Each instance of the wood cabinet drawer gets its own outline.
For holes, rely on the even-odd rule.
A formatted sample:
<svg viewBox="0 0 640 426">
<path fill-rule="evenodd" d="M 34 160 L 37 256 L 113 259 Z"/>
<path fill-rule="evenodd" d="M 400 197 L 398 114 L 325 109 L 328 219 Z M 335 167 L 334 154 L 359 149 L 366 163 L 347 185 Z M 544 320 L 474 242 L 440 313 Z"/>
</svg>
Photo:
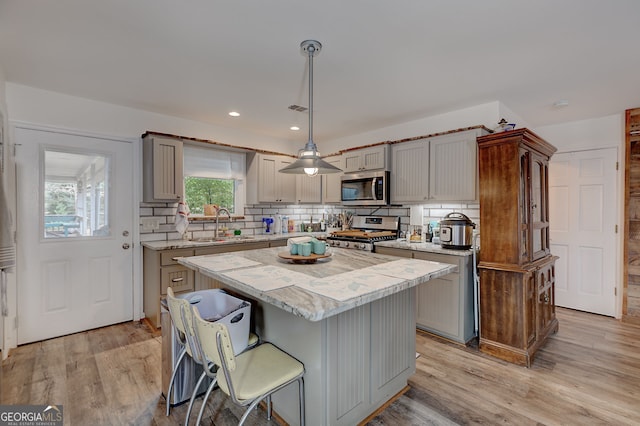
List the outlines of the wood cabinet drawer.
<svg viewBox="0 0 640 426">
<path fill-rule="evenodd" d="M 173 265 L 161 268 L 161 295 L 166 295 L 167 291 L 167 287 L 171 287 L 175 293 L 194 290 L 194 272 L 190 269 L 181 265 Z"/>
<path fill-rule="evenodd" d="M 161 260 L 161 265 L 164 266 L 172 265 L 176 265 L 179 263 L 173 258 L 182 257 L 194 256 L 194 249 L 178 249 L 176 250 L 169 250 L 161 252 L 160 256 Z"/>
</svg>

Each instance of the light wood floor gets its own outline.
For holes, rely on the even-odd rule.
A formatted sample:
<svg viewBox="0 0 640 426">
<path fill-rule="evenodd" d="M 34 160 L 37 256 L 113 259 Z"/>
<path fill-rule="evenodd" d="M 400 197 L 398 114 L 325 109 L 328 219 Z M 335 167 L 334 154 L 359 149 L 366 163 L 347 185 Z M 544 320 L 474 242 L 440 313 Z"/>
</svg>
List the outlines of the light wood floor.
<svg viewBox="0 0 640 426">
<path fill-rule="evenodd" d="M 621 323 L 614 319 L 558 308 L 560 329 L 538 353 L 532 368 L 518 367 L 481 354 L 474 347 L 464 348 L 421 333 L 417 335 L 417 371 L 410 381 L 411 389 L 370 422 L 371 426 L 388 425 L 504 424 L 510 425 L 640 425 L 640 327 Z M 183 405 L 174 408 L 170 417 L 164 417 L 165 403 L 160 390 L 160 337 L 149 330 L 144 324 L 131 322 L 23 346 L 13 351 L 0 370 L 0 404 L 63 404 L 65 424 L 80 425 L 181 425 L 187 408 Z M 242 412 L 217 391 L 208 405 L 204 425 L 235 425 Z M 261 410 L 253 413 L 247 425 L 269 424 Z"/>
</svg>

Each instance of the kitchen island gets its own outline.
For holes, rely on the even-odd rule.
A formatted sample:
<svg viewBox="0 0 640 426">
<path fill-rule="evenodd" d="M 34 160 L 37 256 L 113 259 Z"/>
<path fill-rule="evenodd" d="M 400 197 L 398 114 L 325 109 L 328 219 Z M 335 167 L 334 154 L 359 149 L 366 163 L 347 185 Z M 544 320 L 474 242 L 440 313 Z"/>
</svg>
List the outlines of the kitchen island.
<svg viewBox="0 0 640 426">
<path fill-rule="evenodd" d="M 270 341 L 305 364 L 306 423 L 310 425 L 354 425 L 365 419 L 407 386 L 408 377 L 415 372 L 415 287 L 430 280 L 453 272 L 458 268 L 454 265 L 382 255 L 354 250 L 331 249 L 331 257 L 319 260 L 313 264 L 296 264 L 280 258 L 277 254 L 287 249 L 281 247 L 224 254 L 179 258 L 180 263 L 208 277 L 220 287 L 243 296 L 252 302 L 252 313 L 256 331 L 262 340 Z M 288 424 L 298 424 L 297 387 L 289 386 L 273 396 L 275 410 Z"/>
</svg>

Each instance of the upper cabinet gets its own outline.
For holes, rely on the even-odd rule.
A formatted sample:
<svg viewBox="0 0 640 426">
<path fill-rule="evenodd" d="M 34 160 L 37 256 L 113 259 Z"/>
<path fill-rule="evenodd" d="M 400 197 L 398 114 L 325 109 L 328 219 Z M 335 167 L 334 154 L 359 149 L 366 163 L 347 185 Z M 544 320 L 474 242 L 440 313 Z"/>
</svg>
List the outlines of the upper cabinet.
<svg viewBox="0 0 640 426">
<path fill-rule="evenodd" d="M 415 141 L 400 143 L 392 145 L 391 152 L 392 159 L 391 176 L 391 203 L 395 204 L 407 202 L 426 202 L 429 198 L 429 187 L 428 183 L 429 173 L 429 139 L 420 139 Z"/>
<path fill-rule="evenodd" d="M 391 175 L 392 192 L 391 197 L 391 203 L 421 203 L 433 201 L 477 201 L 477 149 L 476 138 L 487 133 L 482 128 L 465 131 L 407 142 L 392 145 L 391 156 L 392 160 Z"/>
<path fill-rule="evenodd" d="M 383 169 L 387 169 L 388 161 L 388 157 L 389 145 L 384 144 L 371 147 L 349 151 L 343 154 L 344 168 L 344 173 Z"/>
<path fill-rule="evenodd" d="M 333 173 L 333 174 L 322 175 L 322 203 L 341 203 L 341 181 L 342 173 Z M 332 165 L 344 170 L 344 161 L 342 155 L 335 156 L 324 158 L 325 161 Z"/>
<path fill-rule="evenodd" d="M 317 175 L 312 177 L 305 175 L 296 175 L 296 197 L 298 203 L 313 203 L 318 204 L 322 202 L 322 184 L 321 186 L 322 179 L 320 175 Z"/>
<path fill-rule="evenodd" d="M 148 134 L 143 137 L 143 201 L 148 202 L 176 202 L 181 201 L 184 197 L 183 170 L 183 142 L 177 139 L 155 136 L 157 135 Z"/>
<path fill-rule="evenodd" d="M 247 178 L 249 183 L 247 186 L 247 201 L 249 204 L 266 203 L 295 203 L 297 199 L 296 196 L 296 174 L 290 174 L 280 173 L 279 170 L 291 164 L 296 159 L 286 156 L 259 154 L 247 155 L 248 168 L 247 166 Z"/>
</svg>

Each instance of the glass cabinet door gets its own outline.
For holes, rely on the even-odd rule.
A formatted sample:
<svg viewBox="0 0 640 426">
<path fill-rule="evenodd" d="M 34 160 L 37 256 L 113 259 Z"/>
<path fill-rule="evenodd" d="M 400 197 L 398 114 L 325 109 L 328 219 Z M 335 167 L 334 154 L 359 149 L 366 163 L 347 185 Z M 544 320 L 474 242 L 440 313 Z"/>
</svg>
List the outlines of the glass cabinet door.
<svg viewBox="0 0 640 426">
<path fill-rule="evenodd" d="M 548 163 L 546 159 L 538 154 L 532 153 L 531 182 L 531 218 L 532 234 L 531 238 L 532 244 L 532 260 L 536 260 L 543 257 L 549 253 L 549 234 L 548 211 L 548 201 L 546 192 L 548 175 Z"/>
<path fill-rule="evenodd" d="M 520 255 L 520 262 L 523 263 L 530 261 L 530 198 L 530 151 L 521 148 L 520 153 L 520 181 L 519 200 L 520 230 L 520 239 L 519 243 Z"/>
</svg>

